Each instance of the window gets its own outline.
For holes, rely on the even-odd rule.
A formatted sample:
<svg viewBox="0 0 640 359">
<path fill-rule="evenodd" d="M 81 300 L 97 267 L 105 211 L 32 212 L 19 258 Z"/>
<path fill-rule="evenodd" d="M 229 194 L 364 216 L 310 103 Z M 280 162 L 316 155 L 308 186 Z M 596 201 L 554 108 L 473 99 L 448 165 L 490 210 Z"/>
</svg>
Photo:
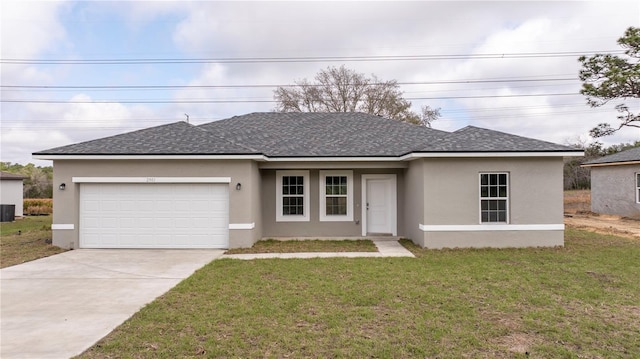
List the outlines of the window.
<svg viewBox="0 0 640 359">
<path fill-rule="evenodd" d="M 640 203 L 640 172 L 636 173 L 636 202 L 639 203 Z"/>
<path fill-rule="evenodd" d="M 480 173 L 480 213 L 481 223 L 508 223 L 508 173 Z"/>
<path fill-rule="evenodd" d="M 308 171 L 276 171 L 276 221 L 280 222 L 293 221 L 309 221 L 309 192 L 308 194 L 309 175 Z"/>
<path fill-rule="evenodd" d="M 320 171 L 319 181 L 320 185 L 320 221 L 349 221 L 353 220 L 353 171 Z"/>
</svg>

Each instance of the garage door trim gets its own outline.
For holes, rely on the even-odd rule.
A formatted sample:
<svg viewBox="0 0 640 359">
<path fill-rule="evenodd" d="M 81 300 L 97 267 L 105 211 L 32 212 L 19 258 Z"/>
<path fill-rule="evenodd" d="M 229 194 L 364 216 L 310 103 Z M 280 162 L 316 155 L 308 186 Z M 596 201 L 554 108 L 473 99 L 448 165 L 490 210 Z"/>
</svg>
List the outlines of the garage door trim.
<svg viewBox="0 0 640 359">
<path fill-rule="evenodd" d="M 231 183 L 231 177 L 72 177 L 72 182 L 75 183 Z"/>
</svg>

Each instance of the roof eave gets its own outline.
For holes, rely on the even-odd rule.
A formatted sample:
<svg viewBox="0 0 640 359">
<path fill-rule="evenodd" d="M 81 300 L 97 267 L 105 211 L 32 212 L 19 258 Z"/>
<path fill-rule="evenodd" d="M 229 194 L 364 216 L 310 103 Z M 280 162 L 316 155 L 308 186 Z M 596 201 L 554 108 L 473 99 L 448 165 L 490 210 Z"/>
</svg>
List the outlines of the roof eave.
<svg viewBox="0 0 640 359">
<path fill-rule="evenodd" d="M 581 167 L 599 167 L 610 166 L 629 165 L 640 164 L 640 160 L 635 160 L 631 161 L 618 161 L 614 162 L 594 163 L 586 163 L 581 165 Z"/>
<path fill-rule="evenodd" d="M 34 153 L 32 158 L 42 160 L 109 160 L 160 160 L 164 159 L 181 160 L 193 159 L 222 160 L 242 159 L 273 162 L 330 162 L 335 161 L 346 162 L 351 161 L 374 162 L 397 161 L 406 161 L 421 158 L 454 158 L 519 157 L 577 157 L 585 155 L 583 151 L 509 151 L 507 152 L 411 152 L 403 155 L 393 156 L 269 156 L 261 154 L 58 154 Z"/>
<path fill-rule="evenodd" d="M 153 160 L 172 159 L 176 160 L 199 159 L 224 159 L 228 160 L 239 159 L 244 159 L 261 161 L 265 160 L 265 156 L 261 154 L 57 154 L 33 153 L 32 156 L 34 159 L 45 160 L 127 160 Z"/>
<path fill-rule="evenodd" d="M 457 158 L 480 157 L 579 157 L 584 156 L 584 151 L 466 151 L 461 151 L 459 152 L 413 152 L 402 156 L 403 159 L 424 158 L 452 158 L 459 157 Z"/>
</svg>

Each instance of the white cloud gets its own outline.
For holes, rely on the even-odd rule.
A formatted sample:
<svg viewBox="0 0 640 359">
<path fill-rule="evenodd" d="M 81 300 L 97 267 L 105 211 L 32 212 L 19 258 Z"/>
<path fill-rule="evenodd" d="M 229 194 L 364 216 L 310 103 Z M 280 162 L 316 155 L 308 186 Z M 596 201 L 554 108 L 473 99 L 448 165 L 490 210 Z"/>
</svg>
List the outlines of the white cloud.
<svg viewBox="0 0 640 359">
<path fill-rule="evenodd" d="M 3 2 L 0 14 L 1 42 L 1 55 L 3 59 L 33 59 L 44 52 L 61 47 L 67 46 L 65 29 L 58 19 L 58 13 L 64 9 L 65 1 L 26 1 L 10 0 Z M 35 66 L 4 64 L 0 70 L 3 84 L 19 83 L 19 84 L 51 83 L 52 77 L 45 71 Z"/>
</svg>

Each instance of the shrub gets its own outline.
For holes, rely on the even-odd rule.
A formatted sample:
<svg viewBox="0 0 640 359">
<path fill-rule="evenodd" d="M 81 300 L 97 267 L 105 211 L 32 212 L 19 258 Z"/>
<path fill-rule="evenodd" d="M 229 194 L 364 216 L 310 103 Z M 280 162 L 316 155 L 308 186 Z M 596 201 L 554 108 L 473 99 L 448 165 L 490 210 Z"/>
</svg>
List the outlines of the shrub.
<svg viewBox="0 0 640 359">
<path fill-rule="evenodd" d="M 53 211 L 53 200 L 49 198 L 39 199 L 33 199 L 27 198 L 23 200 L 23 213 L 26 215 L 42 215 L 51 214 Z"/>
</svg>

